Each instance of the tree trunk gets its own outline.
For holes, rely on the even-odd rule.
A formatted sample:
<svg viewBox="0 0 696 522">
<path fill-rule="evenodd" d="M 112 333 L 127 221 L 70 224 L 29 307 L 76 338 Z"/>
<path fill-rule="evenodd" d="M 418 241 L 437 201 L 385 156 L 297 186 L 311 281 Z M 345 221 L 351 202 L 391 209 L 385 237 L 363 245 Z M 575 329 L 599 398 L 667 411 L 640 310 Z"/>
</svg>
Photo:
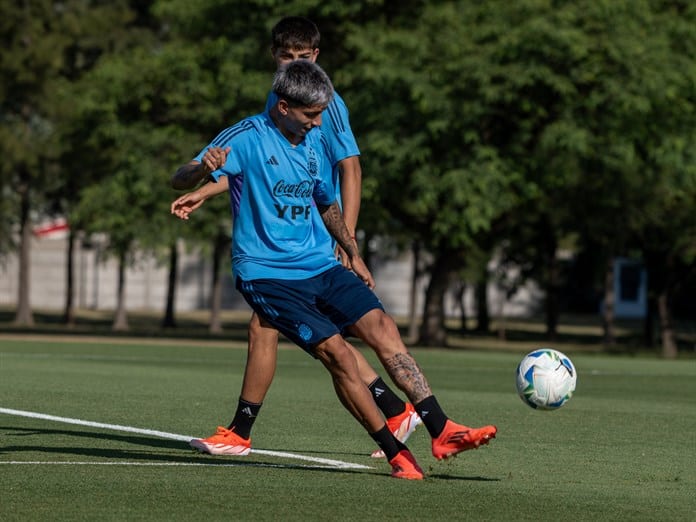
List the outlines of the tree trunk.
<svg viewBox="0 0 696 522">
<path fill-rule="evenodd" d="M 23 181 L 18 188 L 21 200 L 20 203 L 20 233 L 19 256 L 19 273 L 17 307 L 15 319 L 15 324 L 26 326 L 34 326 L 34 320 L 30 302 L 30 274 L 31 252 L 31 242 L 32 238 L 30 218 L 30 188 L 28 182 Z"/>
<path fill-rule="evenodd" d="M 214 333 L 222 333 L 223 330 L 221 320 L 222 284 L 221 272 L 224 259 L 229 248 L 230 239 L 226 233 L 219 233 L 215 239 L 213 251 L 212 276 L 210 314 L 209 332 Z"/>
<path fill-rule="evenodd" d="M 675 338 L 670 309 L 669 304 L 668 292 L 665 290 L 658 295 L 657 302 L 659 314 L 660 327 L 662 350 L 662 357 L 669 359 L 675 359 L 678 354 L 678 350 Z"/>
<path fill-rule="evenodd" d="M 659 257 L 660 262 L 653 266 L 660 266 L 660 275 L 652 278 L 656 284 L 656 300 L 658 316 L 660 328 L 660 335 L 662 351 L 662 357 L 669 359 L 673 359 L 677 357 L 678 351 L 672 319 L 670 307 L 671 296 L 675 285 L 675 275 L 674 277 L 675 263 L 674 258 L 670 253 L 666 253 Z"/>
<path fill-rule="evenodd" d="M 409 295 L 409 303 L 408 320 L 409 324 L 408 329 L 408 337 L 411 342 L 415 342 L 418 337 L 418 332 L 419 324 L 418 324 L 416 308 L 417 302 L 418 283 L 420 276 L 420 243 L 417 241 L 413 241 L 411 246 L 413 261 L 413 268 L 411 276 Z"/>
<path fill-rule="evenodd" d="M 610 255 L 605 266 L 604 289 L 604 307 L 602 320 L 604 344 L 608 346 L 615 346 L 616 340 L 614 330 L 615 304 L 615 299 L 614 284 L 615 280 L 614 265 L 614 259 Z"/>
<path fill-rule="evenodd" d="M 75 326 L 74 293 L 74 260 L 75 238 L 75 233 L 72 228 L 70 228 L 66 255 L 66 286 L 65 301 L 63 317 L 63 323 L 70 327 Z"/>
<path fill-rule="evenodd" d="M 175 302 L 178 267 L 178 251 L 176 239 L 170 246 L 170 252 L 168 280 L 165 314 L 162 323 L 162 328 L 176 328 L 175 311 Z"/>
<path fill-rule="evenodd" d="M 557 337 L 557 330 L 559 319 L 559 306 L 558 273 L 558 264 L 555 258 L 550 259 L 549 275 L 549 279 L 547 287 L 546 306 L 546 316 L 547 338 L 551 341 L 555 341 Z"/>
<path fill-rule="evenodd" d="M 542 224 L 542 228 L 546 231 L 542 237 L 544 245 L 544 250 L 543 254 L 545 259 L 547 277 L 546 284 L 545 314 L 546 318 L 546 335 L 549 341 L 555 341 L 557 337 L 557 330 L 559 318 L 559 305 L 560 269 L 557 257 L 557 242 L 553 228 L 546 219 Z"/>
<path fill-rule="evenodd" d="M 477 313 L 477 324 L 475 329 L 477 333 L 488 333 L 490 326 L 490 316 L 488 308 L 487 287 L 488 289 L 488 273 L 487 268 L 485 265 L 481 275 L 481 279 L 476 283 L 475 290 Z"/>
<path fill-rule="evenodd" d="M 125 274 L 126 270 L 126 253 L 122 252 L 119 256 L 118 264 L 117 305 L 114 320 L 112 327 L 112 331 L 127 331 L 129 327 L 125 303 L 125 296 L 126 278 Z"/>
<path fill-rule="evenodd" d="M 649 290 L 648 292 L 646 314 L 643 325 L 644 344 L 648 347 L 654 347 L 655 343 L 655 312 L 657 308 L 656 300 Z"/>
<path fill-rule="evenodd" d="M 654 347 L 655 336 L 653 331 L 656 320 L 658 323 L 662 354 L 664 358 L 672 359 L 677 357 L 678 351 L 670 308 L 671 295 L 675 287 L 675 264 L 674 257 L 667 251 L 656 249 L 646 250 L 642 253 L 648 272 L 648 281 L 649 285 L 648 318 L 646 318 L 646 336 L 650 335 Z"/>
<path fill-rule="evenodd" d="M 431 272 L 431 278 L 425 296 L 423 319 L 420 327 L 419 344 L 427 346 L 447 346 L 444 307 L 444 297 L 449 285 L 456 257 L 452 252 L 439 252 L 434 262 Z"/>
<path fill-rule="evenodd" d="M 460 280 L 457 282 L 457 286 L 455 290 L 455 299 L 458 306 L 460 310 L 460 331 L 465 334 L 468 330 L 468 326 L 467 323 L 468 319 L 466 311 L 466 293 L 467 285 L 464 280 Z"/>
</svg>

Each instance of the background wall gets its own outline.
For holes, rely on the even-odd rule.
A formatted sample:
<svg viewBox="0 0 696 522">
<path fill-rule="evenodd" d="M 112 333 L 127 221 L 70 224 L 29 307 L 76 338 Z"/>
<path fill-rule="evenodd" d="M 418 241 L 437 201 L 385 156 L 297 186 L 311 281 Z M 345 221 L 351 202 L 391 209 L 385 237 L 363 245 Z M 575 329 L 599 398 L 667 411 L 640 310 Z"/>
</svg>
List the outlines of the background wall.
<svg viewBox="0 0 696 522">
<path fill-rule="evenodd" d="M 33 307 L 43 309 L 62 309 L 65 303 L 67 238 L 65 234 L 55 234 L 48 237 L 36 237 L 32 240 L 30 301 Z M 114 309 L 116 305 L 117 275 L 117 263 L 113 258 L 105 258 L 98 240 L 87 244 L 78 241 L 75 251 L 75 303 L 77 308 L 104 310 Z M 153 256 L 140 254 L 126 273 L 126 305 L 129 310 L 164 310 L 166 297 L 167 265 Z M 375 289 L 388 312 L 394 315 L 408 315 L 413 258 L 410 252 L 387 257 L 372 256 L 372 269 L 377 285 Z M 195 252 L 189 252 L 180 241 L 179 250 L 179 281 L 176 298 L 176 309 L 180 311 L 208 309 L 211 290 L 211 260 Z M 535 284 L 528 284 L 502 307 L 501 293 L 494 284 L 488 284 L 489 309 L 492 315 L 527 316 L 537 311 L 543 295 Z M 11 254 L 0 267 L 0 305 L 12 306 L 17 302 L 18 259 Z M 235 290 L 227 262 L 223 278 L 223 309 L 246 309 L 247 305 Z M 446 313 L 450 316 L 459 316 L 462 312 L 454 289 L 446 298 Z M 427 280 L 424 276 L 418 283 L 416 310 L 420 312 Z M 468 287 L 463 298 L 468 316 L 474 313 L 473 292 Z"/>
</svg>

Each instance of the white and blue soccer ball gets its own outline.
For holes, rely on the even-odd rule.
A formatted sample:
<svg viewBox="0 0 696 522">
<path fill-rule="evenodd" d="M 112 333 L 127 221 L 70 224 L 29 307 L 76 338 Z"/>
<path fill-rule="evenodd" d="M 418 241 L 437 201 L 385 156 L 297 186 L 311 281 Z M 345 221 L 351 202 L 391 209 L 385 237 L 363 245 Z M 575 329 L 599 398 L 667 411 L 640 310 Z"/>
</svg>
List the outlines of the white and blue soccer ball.
<svg viewBox="0 0 696 522">
<path fill-rule="evenodd" d="M 535 409 L 546 410 L 554 410 L 563 406 L 572 396 L 576 388 L 577 374 L 572 361 L 565 355 L 559 351 L 548 348 L 542 348 L 529 353 L 522 360 L 516 369 L 516 385 L 519 396 L 527 405 Z"/>
</svg>

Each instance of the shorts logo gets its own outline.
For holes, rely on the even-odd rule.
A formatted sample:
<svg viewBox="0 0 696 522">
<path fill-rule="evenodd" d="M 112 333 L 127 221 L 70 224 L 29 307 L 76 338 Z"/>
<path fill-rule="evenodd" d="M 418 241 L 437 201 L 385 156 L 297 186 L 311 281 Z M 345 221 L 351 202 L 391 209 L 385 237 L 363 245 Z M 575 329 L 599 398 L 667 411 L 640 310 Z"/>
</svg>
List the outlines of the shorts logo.
<svg viewBox="0 0 696 522">
<path fill-rule="evenodd" d="M 312 335 L 312 329 L 307 325 L 303 323 L 302 323 L 298 326 L 297 330 L 299 335 L 302 340 L 307 341 L 311 339 Z"/>
</svg>

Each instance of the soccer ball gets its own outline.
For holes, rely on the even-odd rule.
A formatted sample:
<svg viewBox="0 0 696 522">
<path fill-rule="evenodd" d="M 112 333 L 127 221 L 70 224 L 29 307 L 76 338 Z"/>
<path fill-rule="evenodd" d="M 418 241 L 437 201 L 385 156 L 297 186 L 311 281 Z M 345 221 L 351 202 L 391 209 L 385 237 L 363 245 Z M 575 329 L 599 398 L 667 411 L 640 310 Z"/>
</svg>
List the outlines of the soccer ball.
<svg viewBox="0 0 696 522">
<path fill-rule="evenodd" d="M 560 408 L 571 398 L 576 386 L 577 374 L 574 366 L 570 359 L 561 352 L 548 348 L 542 348 L 534 351 L 526 355 L 519 364 L 516 371 L 516 384 L 518 393 L 523 402 L 535 409 L 546 410 L 554 410 Z"/>
</svg>

